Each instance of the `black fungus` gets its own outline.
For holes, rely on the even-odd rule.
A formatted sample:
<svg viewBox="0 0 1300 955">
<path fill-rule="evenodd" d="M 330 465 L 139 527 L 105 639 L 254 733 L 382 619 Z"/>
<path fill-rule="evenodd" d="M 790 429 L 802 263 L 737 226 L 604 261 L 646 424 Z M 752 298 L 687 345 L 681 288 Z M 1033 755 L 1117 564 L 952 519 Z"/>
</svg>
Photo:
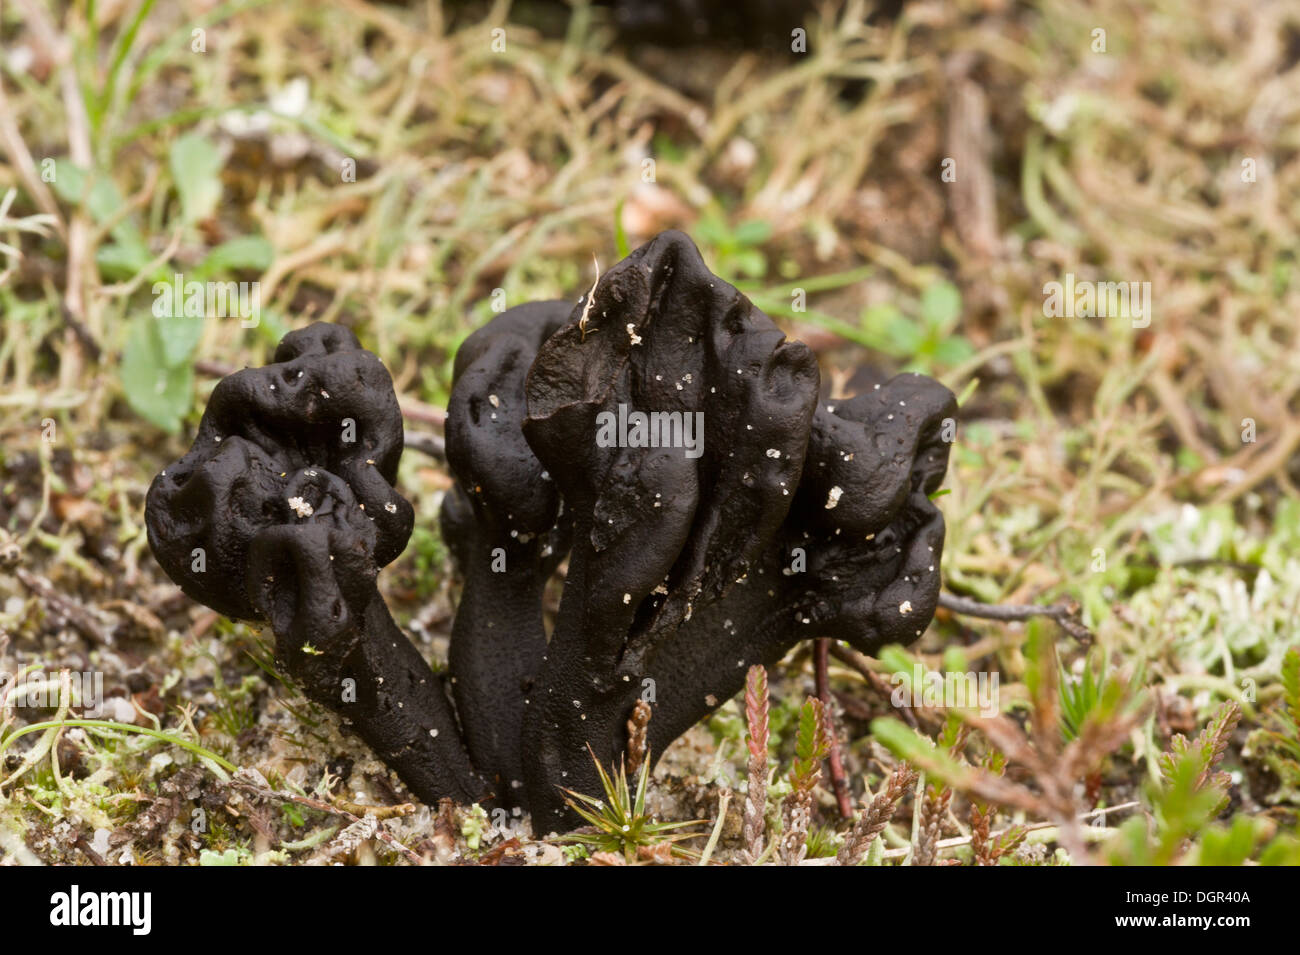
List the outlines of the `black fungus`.
<svg viewBox="0 0 1300 955">
<path fill-rule="evenodd" d="M 458 482 L 445 498 L 440 520 L 444 539 L 450 542 L 465 580 L 450 643 L 450 668 L 455 677 L 454 698 L 474 763 L 491 781 L 503 804 L 523 802 L 522 714 L 525 700 L 546 650 L 542 605 L 545 584 L 568 549 L 567 521 L 562 519 L 560 493 L 525 441 L 521 425 L 526 414 L 525 377 L 541 343 L 567 320 L 572 306 L 565 302 L 542 302 L 512 308 L 468 337 L 457 353 L 446 425 L 446 458 Z"/>
<path fill-rule="evenodd" d="M 454 714 L 443 687 L 392 621 L 373 583 L 378 569 L 402 551 L 411 527 L 411 509 L 392 487 L 402 440 L 400 418 L 388 374 L 345 330 L 317 325 L 286 337 L 270 367 L 237 373 L 217 386 L 192 451 L 156 479 L 147 501 L 150 541 L 165 570 L 193 597 L 231 616 L 270 620 L 280 664 L 315 698 L 344 715 L 421 798 L 484 798 L 528 808 L 542 833 L 569 823 L 560 787 L 594 793 L 600 786 L 587 746 L 603 764 L 616 764 L 626 747 L 627 719 L 639 700 L 653 704 L 647 735 L 654 756 L 741 689 L 749 665 L 775 663 L 802 639 L 830 636 L 871 654 L 887 643 L 911 643 L 927 627 L 937 603 L 945 523 L 930 498 L 945 474 L 956 401 L 947 389 L 922 375 L 901 375 L 849 400 L 823 401 L 817 359 L 730 285 L 710 273 L 688 237 L 669 231 L 635 251 L 575 305 L 547 301 L 510 309 L 470 336 L 457 354 L 446 429 L 447 458 L 456 480 L 443 502 L 441 529 L 464 579 L 449 650 Z M 542 608 L 548 583 L 565 557 L 569 561 L 550 641 Z M 345 417 L 356 424 L 356 445 L 338 441 Z M 206 572 L 190 566 L 196 550 L 207 553 Z M 353 701 L 339 703 L 340 685 L 355 687 Z"/>
<path fill-rule="evenodd" d="M 241 371 L 220 381 L 210 400 L 191 450 L 154 479 L 146 499 L 146 522 L 151 548 L 164 570 L 190 597 L 234 618 L 268 622 L 274 634 L 277 660 L 313 700 L 338 712 L 423 799 L 478 799 L 486 788 L 469 763 L 443 683 L 391 619 L 374 582 L 379 568 L 401 553 L 410 535 L 414 511 L 393 487 L 402 448 L 402 420 L 389 374 L 374 355 L 362 349 L 352 333 L 338 326 L 318 324 L 286 335 L 269 366 Z"/>
<path fill-rule="evenodd" d="M 654 754 L 741 689 L 748 665 L 775 662 L 800 639 L 832 636 L 871 653 L 887 642 L 911 643 L 929 623 L 937 600 L 944 521 L 929 499 L 947 467 L 942 422 L 956 412 L 953 394 L 933 380 L 909 374 L 834 408 L 818 404 L 819 372 L 811 351 L 786 339 L 772 321 L 730 285 L 710 273 L 689 237 L 668 231 L 639 249 L 603 277 L 587 310 L 543 344 L 528 376 L 525 436 L 559 487 L 573 525 L 573 547 L 555 629 L 525 717 L 526 783 L 535 823 L 544 831 L 565 812 L 556 784 L 586 792 L 599 787 L 586 744 L 603 763 L 616 762 L 626 743 L 626 721 L 639 698 L 653 703 L 648 737 Z M 649 441 L 661 446 L 636 447 L 634 413 L 646 416 Z"/>
</svg>

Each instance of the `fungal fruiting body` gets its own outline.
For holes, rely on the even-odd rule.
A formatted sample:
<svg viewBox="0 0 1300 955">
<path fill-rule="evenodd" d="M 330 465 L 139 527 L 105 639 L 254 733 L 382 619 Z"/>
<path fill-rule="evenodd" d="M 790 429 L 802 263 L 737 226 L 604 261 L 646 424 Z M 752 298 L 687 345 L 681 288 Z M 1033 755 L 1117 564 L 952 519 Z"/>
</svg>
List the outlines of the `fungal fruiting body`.
<svg viewBox="0 0 1300 955">
<path fill-rule="evenodd" d="M 286 335 L 268 367 L 242 370 L 222 380 L 211 395 L 191 450 L 152 481 L 146 500 L 146 524 L 151 547 L 160 564 L 187 595 L 233 618 L 270 623 L 278 662 L 311 699 L 339 713 L 422 798 L 472 800 L 488 791 L 468 759 L 441 681 L 393 621 L 375 585 L 376 572 L 402 552 L 413 528 L 413 508 L 393 487 L 403 444 L 401 416 L 388 372 L 374 355 L 362 349 L 352 333 L 337 325 L 316 324 Z"/>
<path fill-rule="evenodd" d="M 686 235 L 661 234 L 604 274 L 580 304 L 545 302 L 510 308 L 468 338 L 456 358 L 445 445 L 456 485 L 445 495 L 440 524 L 465 583 L 449 643 L 454 704 L 390 619 L 373 584 L 378 569 L 398 554 L 410 531 L 411 509 L 393 488 L 402 424 L 386 371 L 342 329 L 316 325 L 287 337 L 270 367 L 233 376 L 217 388 L 191 452 L 156 480 L 149 499 L 150 540 L 163 567 L 192 597 L 233 616 L 270 621 L 281 664 L 323 702 L 346 674 L 379 675 L 388 654 L 405 660 L 398 686 L 379 687 L 370 710 L 336 704 L 421 798 L 482 796 L 530 809 L 539 832 L 570 823 L 559 787 L 594 793 L 600 786 L 587 746 L 604 765 L 616 764 L 627 745 L 627 720 L 639 701 L 651 706 L 646 738 L 653 756 L 741 689 L 748 665 L 775 663 L 800 640 L 830 636 L 871 654 L 887 643 L 911 643 L 928 625 L 937 602 L 944 523 L 932 500 L 948 463 L 944 422 L 957 414 L 952 393 L 925 376 L 902 375 L 856 398 L 824 404 L 816 359 L 731 286 L 710 273 Z M 233 576 L 219 585 L 188 571 L 189 551 L 197 545 L 221 550 L 215 561 Z M 544 589 L 566 556 L 568 563 L 553 631 L 547 638 L 542 609 Z M 419 712 L 441 745 L 393 751 L 409 727 L 408 708 Z M 351 415 L 365 455 L 338 446 L 342 418 Z M 608 440 L 610 421 L 655 423 L 653 432 L 631 428 Z M 304 655 L 297 641 L 320 630 L 331 638 L 311 637 L 316 653 Z M 328 403 L 310 397 L 318 383 L 333 396 Z M 307 382 L 269 394 L 265 383 Z M 218 430 L 238 441 L 212 443 Z"/>
</svg>

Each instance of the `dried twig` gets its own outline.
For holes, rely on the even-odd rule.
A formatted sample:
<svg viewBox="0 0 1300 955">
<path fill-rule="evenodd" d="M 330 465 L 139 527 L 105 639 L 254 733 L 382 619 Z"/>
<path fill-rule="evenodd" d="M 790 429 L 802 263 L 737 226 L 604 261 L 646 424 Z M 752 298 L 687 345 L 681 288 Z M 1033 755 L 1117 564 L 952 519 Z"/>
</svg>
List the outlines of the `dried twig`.
<svg viewBox="0 0 1300 955">
<path fill-rule="evenodd" d="M 939 606 L 957 614 L 1001 621 L 1022 621 L 1037 617 L 1046 617 L 1054 620 L 1071 636 L 1084 643 L 1090 643 L 1093 638 L 1091 631 L 1080 622 L 1080 605 L 1071 598 L 1048 606 L 1034 605 L 988 604 L 941 591 L 938 601 Z"/>
<path fill-rule="evenodd" d="M 50 609 L 62 617 L 88 640 L 93 644 L 102 645 L 109 643 L 108 633 L 95 619 L 91 612 L 72 599 L 61 594 L 46 580 L 19 566 L 13 573 L 27 589 L 46 602 Z"/>
<path fill-rule="evenodd" d="M 393 809 L 399 807 L 375 807 L 375 812 L 368 811 L 362 816 L 336 805 L 320 800 L 295 794 L 276 791 L 263 784 L 260 779 L 242 769 L 231 781 L 232 787 L 260 797 L 294 802 L 309 808 L 343 817 L 351 823 L 330 845 L 336 844 L 345 833 L 359 834 L 365 831 L 367 839 L 373 835 L 386 843 L 416 865 L 423 865 L 425 860 L 392 836 L 381 823 L 384 809 Z M 371 820 L 362 826 L 363 820 Z"/>
<path fill-rule="evenodd" d="M 439 461 L 445 461 L 446 453 L 444 439 L 436 435 L 406 431 L 404 439 L 404 445 L 406 449 L 417 451 Z"/>
<path fill-rule="evenodd" d="M 828 638 L 819 638 L 814 641 L 814 670 L 817 695 L 823 705 L 829 743 L 828 762 L 832 787 L 841 816 L 846 819 L 851 818 L 853 813 L 849 790 L 844 768 L 840 743 L 833 716 L 833 703 L 829 684 L 828 665 L 829 652 L 832 641 Z"/>
</svg>

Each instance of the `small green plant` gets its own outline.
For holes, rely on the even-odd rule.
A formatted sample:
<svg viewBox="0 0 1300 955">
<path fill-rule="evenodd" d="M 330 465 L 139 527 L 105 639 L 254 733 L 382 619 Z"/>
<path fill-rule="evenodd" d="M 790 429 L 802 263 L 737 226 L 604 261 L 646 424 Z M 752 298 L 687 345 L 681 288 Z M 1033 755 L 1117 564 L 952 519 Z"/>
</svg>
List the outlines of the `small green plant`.
<svg viewBox="0 0 1300 955">
<path fill-rule="evenodd" d="M 1077 679 L 1072 679 L 1062 667 L 1059 680 L 1061 717 L 1060 722 L 1062 736 L 1066 742 L 1076 739 L 1087 715 L 1096 708 L 1101 694 L 1102 682 L 1097 676 L 1089 660 L 1085 662 L 1082 672 Z"/>
<path fill-rule="evenodd" d="M 821 776 L 821 764 L 830 751 L 830 741 L 822 701 L 808 696 L 800 711 L 795 747 L 795 757 L 788 778 L 792 789 L 782 801 L 783 830 L 779 846 L 780 855 L 784 865 L 797 865 L 805 856 L 808 850 L 808 837 L 813 805 L 813 792 Z"/>
<path fill-rule="evenodd" d="M 836 856 L 840 848 L 840 836 L 832 826 L 818 826 L 810 830 L 807 840 L 806 858 L 830 858 Z"/>
<path fill-rule="evenodd" d="M 572 863 L 589 858 L 590 852 L 586 846 L 580 844 L 562 845 L 561 851 L 567 863 Z"/>
<path fill-rule="evenodd" d="M 298 804 L 288 801 L 280 803 L 280 808 L 286 822 L 291 826 L 295 828 L 302 828 L 306 823 L 306 819 L 304 809 Z"/>
<path fill-rule="evenodd" d="M 744 857 L 752 865 L 762 858 L 766 829 L 770 697 L 766 669 L 761 665 L 752 665 L 748 671 L 745 692 L 746 746 L 749 752 L 747 763 L 747 786 L 743 822 L 745 844 Z"/>
<path fill-rule="evenodd" d="M 732 226 L 717 209 L 713 209 L 700 218 L 695 227 L 695 235 L 706 251 L 707 257 L 716 274 L 729 282 L 744 278 L 756 280 L 764 278 L 768 270 L 768 261 L 761 248 L 772 236 L 772 228 L 768 222 L 760 220 L 748 220 Z"/>
<path fill-rule="evenodd" d="M 1273 803 L 1300 804 L 1300 648 L 1291 648 L 1284 656 L 1281 668 L 1281 679 L 1283 690 L 1281 705 L 1266 715 L 1264 725 L 1252 732 L 1248 738 L 1245 753 L 1263 761 L 1278 779 L 1278 788 L 1269 794 L 1268 800 Z"/>
<path fill-rule="evenodd" d="M 795 756 L 789 776 L 794 791 L 810 792 L 820 778 L 820 768 L 829 751 L 830 742 L 826 730 L 826 724 L 821 701 L 808 696 L 800 710 L 795 749 Z"/>
<path fill-rule="evenodd" d="M 485 809 L 475 802 L 465 814 L 461 827 L 461 832 L 471 853 L 476 853 L 482 846 L 483 838 L 490 826 L 489 818 Z"/>
<path fill-rule="evenodd" d="M 437 530 L 417 525 L 412 532 L 411 541 L 415 565 L 415 583 L 418 596 L 423 599 L 430 596 L 442 578 L 442 571 L 448 559 L 448 551 Z"/>
<path fill-rule="evenodd" d="M 211 721 L 224 734 L 233 740 L 257 723 L 257 714 L 252 702 L 254 695 L 264 682 L 259 674 L 251 674 L 244 676 L 238 685 L 233 687 L 227 686 L 221 674 L 220 664 L 214 659 L 214 683 L 213 692 L 220 704 L 212 710 Z"/>
<path fill-rule="evenodd" d="M 139 316 L 132 322 L 121 361 L 121 382 L 127 402 L 145 420 L 174 434 L 193 405 L 193 360 L 205 327 L 206 307 L 195 309 L 198 300 L 206 301 L 206 293 L 194 294 L 194 289 L 204 289 L 203 283 L 242 270 L 262 272 L 270 265 L 274 250 L 262 236 L 239 236 L 216 247 L 178 280 L 172 266 L 157 262 L 126 201 L 110 176 L 101 169 L 84 169 L 65 159 L 57 162 L 53 188 L 66 203 L 83 206 L 97 225 L 107 229 L 111 242 L 100 247 L 95 260 L 104 276 L 141 284 L 165 295 L 153 298 L 149 314 Z M 212 214 L 221 195 L 221 151 L 199 133 L 180 135 L 170 146 L 169 164 L 179 204 L 171 227 L 188 234 Z"/>
<path fill-rule="evenodd" d="M 979 843 L 975 857 L 980 864 L 995 864 L 1020 843 L 1016 827 L 994 833 L 989 816 L 995 806 L 1021 811 L 1058 826 L 1070 860 L 1089 860 L 1093 851 L 1075 834 L 1080 816 L 1095 806 L 1095 789 L 1104 762 L 1123 747 L 1142 718 L 1144 703 L 1124 679 L 1105 681 L 1095 699 L 1079 716 L 1077 736 L 1068 742 L 1063 739 L 1059 665 L 1050 631 L 1037 619 L 1026 628 L 1024 685 L 1028 693 L 1029 718 L 1025 726 L 1003 714 L 986 716 L 974 707 L 952 707 L 949 712 L 1007 757 L 985 760 L 980 766 L 960 758 L 963 742 L 953 723 L 947 722 L 937 743 L 891 717 L 872 720 L 872 735 L 884 746 L 927 776 L 926 792 L 914 826 L 919 834 L 913 864 L 937 861 L 928 847 L 939 840 L 935 824 L 946 814 L 942 788 L 929 789 L 942 786 L 969 799 L 978 809 Z M 884 648 L 879 657 L 888 668 L 907 677 L 907 655 L 897 648 Z M 1005 775 L 1009 764 L 1034 777 L 1037 786 L 1029 787 Z"/>
<path fill-rule="evenodd" d="M 946 281 L 937 281 L 924 288 L 915 315 L 908 314 L 894 304 L 884 303 L 870 306 L 862 313 L 861 324 L 875 348 L 892 356 L 909 362 L 905 370 L 930 373 L 937 367 L 954 367 L 974 355 L 974 347 L 957 332 L 962 310 L 962 297 L 956 286 Z"/>
<path fill-rule="evenodd" d="M 245 866 L 250 864 L 252 855 L 248 849 L 242 848 L 228 848 L 219 853 L 208 849 L 200 850 L 199 866 L 207 867 Z"/>
<path fill-rule="evenodd" d="M 1268 821 L 1239 815 L 1228 825 L 1214 823 L 1229 803 L 1230 776 L 1218 768 L 1241 715 L 1237 703 L 1224 703 L 1194 741 L 1175 735 L 1168 751 L 1159 756 L 1160 780 L 1147 786 L 1150 815 L 1128 819 L 1105 849 L 1110 864 L 1148 866 L 1187 863 L 1202 865 L 1240 865 L 1259 853 L 1259 860 L 1278 865 L 1295 859 L 1300 848 L 1294 836 L 1285 833 L 1268 843 L 1272 827 Z"/>
<path fill-rule="evenodd" d="M 589 826 L 562 837 L 566 841 L 583 845 L 591 851 L 621 853 L 628 864 L 635 863 L 640 847 L 650 848 L 665 843 L 672 843 L 672 854 L 693 859 L 697 854 L 675 844 L 683 840 L 699 837 L 703 833 L 685 833 L 667 834 L 672 830 L 703 823 L 707 820 L 692 820 L 670 823 L 656 822 L 646 813 L 645 804 L 650 758 L 648 752 L 639 769 L 635 794 L 629 788 L 625 764 L 621 762 L 616 776 L 611 776 L 592 751 L 591 755 L 599 774 L 605 798 L 601 799 L 566 789 L 565 801 Z"/>
</svg>

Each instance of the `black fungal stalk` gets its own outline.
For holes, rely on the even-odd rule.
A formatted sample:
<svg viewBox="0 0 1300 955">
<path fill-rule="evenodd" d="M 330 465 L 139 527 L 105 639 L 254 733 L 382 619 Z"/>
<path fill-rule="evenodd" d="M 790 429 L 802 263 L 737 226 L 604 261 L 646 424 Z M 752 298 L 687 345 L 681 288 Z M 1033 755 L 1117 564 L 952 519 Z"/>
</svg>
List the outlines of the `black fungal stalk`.
<svg viewBox="0 0 1300 955">
<path fill-rule="evenodd" d="M 552 301 L 512 308 L 469 337 L 458 354 L 446 428 L 447 458 L 457 482 L 444 499 L 441 527 L 465 581 L 449 648 L 454 715 L 440 683 L 391 620 L 373 583 L 378 569 L 402 551 L 411 527 L 411 509 L 393 489 L 402 425 L 388 374 L 345 330 L 319 325 L 287 336 L 270 367 L 236 374 L 217 386 L 192 451 L 155 481 L 148 501 L 149 537 L 160 563 L 190 596 L 234 617 L 270 620 L 281 665 L 317 699 L 343 714 L 422 799 L 485 797 L 530 809 L 538 832 L 570 824 L 559 787 L 594 793 L 600 787 L 587 747 L 610 766 L 627 748 L 628 720 L 639 700 L 651 704 L 647 741 L 653 757 L 741 689 L 749 665 L 775 663 L 802 639 L 830 636 L 867 653 L 918 638 L 933 616 L 939 590 L 944 521 L 930 499 L 947 469 L 946 423 L 957 414 L 953 394 L 930 378 L 904 374 L 848 401 L 823 402 L 817 360 L 735 289 L 710 273 L 688 237 L 669 231 L 613 267 L 576 306 Z M 542 607 L 545 585 L 567 555 L 568 567 L 553 635 L 547 640 Z M 191 570 L 195 547 L 211 553 L 208 573 Z M 339 443 L 348 419 L 355 425 L 355 443 Z M 355 680 L 356 696 L 340 695 L 347 680 Z"/>
<path fill-rule="evenodd" d="M 521 804 L 524 773 L 521 741 L 524 700 L 542 666 L 547 644 L 542 608 L 543 589 L 568 549 L 568 527 L 557 488 L 523 438 L 522 423 L 527 411 L 523 380 L 542 342 L 566 321 L 571 307 L 566 301 L 517 306 L 468 337 L 457 353 L 447 423 L 447 459 L 458 482 L 446 498 L 440 517 L 444 539 L 451 544 L 465 580 L 453 628 L 449 664 L 454 677 L 454 697 L 471 753 L 505 803 Z"/>
</svg>

